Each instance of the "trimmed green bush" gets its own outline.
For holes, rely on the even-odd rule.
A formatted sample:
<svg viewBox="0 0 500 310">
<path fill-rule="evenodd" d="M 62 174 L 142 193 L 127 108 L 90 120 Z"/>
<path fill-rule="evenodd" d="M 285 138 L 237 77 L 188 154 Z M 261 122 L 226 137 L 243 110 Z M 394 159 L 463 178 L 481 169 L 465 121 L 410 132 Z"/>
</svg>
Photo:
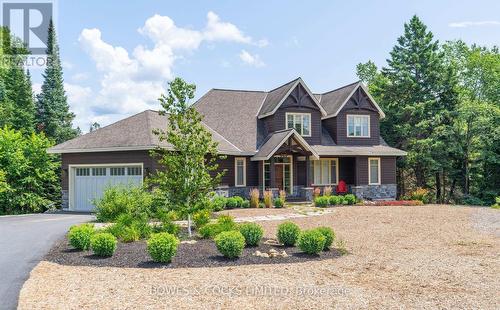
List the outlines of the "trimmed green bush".
<svg viewBox="0 0 500 310">
<path fill-rule="evenodd" d="M 112 256 L 116 249 L 117 243 L 116 237 L 109 233 L 97 233 L 92 236 L 91 241 L 91 248 L 94 254 L 98 256 L 104 256 L 102 257 Z"/>
<path fill-rule="evenodd" d="M 229 209 L 233 209 L 238 207 L 239 205 L 239 203 L 236 197 L 229 197 L 231 198 L 227 198 L 226 204 L 226 208 Z"/>
<path fill-rule="evenodd" d="M 217 196 L 215 197 L 214 197 L 210 204 L 212 210 L 215 212 L 221 211 L 225 209 L 226 208 L 227 198 L 226 198 L 222 196 Z"/>
<path fill-rule="evenodd" d="M 195 225 L 196 228 L 200 228 L 205 225 L 209 223 L 210 219 L 210 212 L 207 210 L 201 210 L 193 214 L 193 221 Z"/>
<path fill-rule="evenodd" d="M 318 207 L 323 208 L 328 206 L 329 202 L 329 197 L 327 196 L 322 196 L 315 198 L 314 202 L 316 207 Z"/>
<path fill-rule="evenodd" d="M 215 241 L 218 251 L 223 255 L 228 258 L 235 258 L 240 256 L 245 246 L 245 239 L 243 235 L 238 231 L 226 231 L 222 232 L 215 237 Z"/>
<path fill-rule="evenodd" d="M 296 224 L 292 222 L 284 222 L 278 226 L 277 235 L 278 241 L 286 246 L 293 246 L 296 244 L 298 237 L 300 233 L 300 229 L 297 224 Z"/>
<path fill-rule="evenodd" d="M 77 249 L 82 250 L 87 250 L 90 248 L 91 238 L 95 231 L 94 230 L 93 224 L 83 224 L 79 225 L 73 226 L 69 229 L 68 237 L 70 245 Z"/>
<path fill-rule="evenodd" d="M 199 229 L 199 233 L 202 238 L 213 238 L 217 235 L 222 232 L 227 231 L 237 230 L 238 227 L 234 221 L 233 217 L 225 215 L 218 216 L 217 223 L 211 223 L 206 225 Z"/>
<path fill-rule="evenodd" d="M 333 205 L 332 206 L 336 205 L 340 205 L 342 202 L 342 197 L 334 195 L 333 195 L 329 197 L 329 205 Z"/>
<path fill-rule="evenodd" d="M 496 209 L 500 209 L 500 196 L 498 197 L 496 197 L 495 200 L 495 204 L 491 205 L 491 208 Z"/>
<path fill-rule="evenodd" d="M 356 203 L 356 196 L 352 194 L 348 194 L 344 196 L 344 200 L 348 202 L 347 203 L 348 205 L 352 205 Z"/>
<path fill-rule="evenodd" d="M 284 205 L 284 200 L 281 198 L 275 198 L 274 200 L 274 204 L 275 208 L 282 208 Z"/>
<path fill-rule="evenodd" d="M 124 242 L 127 243 L 138 241 L 141 237 L 141 235 L 139 231 L 136 227 L 132 226 L 125 226 L 120 232 L 119 238 Z"/>
<path fill-rule="evenodd" d="M 327 227 L 317 227 L 319 228 L 315 228 L 321 233 L 322 233 L 325 238 L 325 242 L 323 250 L 328 250 L 333 243 L 333 242 L 335 239 L 335 234 L 333 230 L 331 228 Z"/>
<path fill-rule="evenodd" d="M 171 262 L 172 257 L 176 256 L 179 240 L 173 235 L 165 232 L 151 235 L 147 242 L 147 248 L 149 254 L 155 262 L 167 263 Z"/>
<path fill-rule="evenodd" d="M 233 197 L 236 202 L 236 208 L 241 208 L 243 207 L 244 199 L 242 197 L 238 196 L 235 196 Z"/>
<path fill-rule="evenodd" d="M 317 229 L 310 229 L 312 230 L 307 230 L 300 233 L 297 243 L 299 248 L 304 252 L 311 255 L 318 254 L 324 249 L 326 240 L 325 236 Z"/>
<path fill-rule="evenodd" d="M 242 235 L 244 236 L 246 245 L 249 246 L 257 246 L 262 238 L 264 233 L 263 228 L 259 225 L 255 223 L 244 223 L 239 226 L 239 230 Z"/>
<path fill-rule="evenodd" d="M 241 208 L 250 208 L 251 206 L 250 201 L 248 200 L 244 200 L 242 203 Z"/>
</svg>

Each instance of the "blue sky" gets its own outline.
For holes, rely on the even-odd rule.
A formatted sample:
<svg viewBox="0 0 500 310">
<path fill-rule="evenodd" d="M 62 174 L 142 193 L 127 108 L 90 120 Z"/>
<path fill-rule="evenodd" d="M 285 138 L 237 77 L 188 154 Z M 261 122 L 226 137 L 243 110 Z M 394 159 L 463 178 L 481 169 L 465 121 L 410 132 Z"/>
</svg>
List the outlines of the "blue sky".
<svg viewBox="0 0 500 310">
<path fill-rule="evenodd" d="M 57 31 L 64 68 L 66 87 L 71 108 L 77 115 L 75 123 L 85 131 L 94 120 L 104 125 L 148 108 L 159 109 L 156 99 L 165 89 L 169 78 L 179 76 L 197 85 L 197 98 L 211 88 L 227 88 L 269 90 L 300 75 L 314 92 L 325 92 L 356 80 L 355 65 L 371 59 L 379 66 L 383 66 L 390 50 L 403 30 L 403 24 L 416 13 L 440 41 L 458 39 L 487 46 L 500 45 L 500 1 L 342 1 L 114 1 L 73 1 L 58 1 Z M 36 90 L 41 83 L 40 70 L 32 72 Z"/>
</svg>

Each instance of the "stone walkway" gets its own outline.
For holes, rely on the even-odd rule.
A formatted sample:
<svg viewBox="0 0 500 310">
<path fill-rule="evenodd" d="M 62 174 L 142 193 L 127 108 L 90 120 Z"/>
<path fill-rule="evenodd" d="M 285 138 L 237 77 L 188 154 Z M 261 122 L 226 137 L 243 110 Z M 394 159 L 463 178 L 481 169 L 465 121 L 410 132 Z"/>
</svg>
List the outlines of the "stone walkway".
<svg viewBox="0 0 500 310">
<path fill-rule="evenodd" d="M 270 221 L 278 221 L 296 218 L 303 218 L 308 217 L 319 216 L 325 214 L 333 213 L 336 211 L 333 209 L 322 209 L 317 211 L 308 211 L 297 213 L 284 214 L 278 215 L 250 216 L 252 217 L 239 217 L 235 218 L 235 222 L 249 222 Z"/>
</svg>

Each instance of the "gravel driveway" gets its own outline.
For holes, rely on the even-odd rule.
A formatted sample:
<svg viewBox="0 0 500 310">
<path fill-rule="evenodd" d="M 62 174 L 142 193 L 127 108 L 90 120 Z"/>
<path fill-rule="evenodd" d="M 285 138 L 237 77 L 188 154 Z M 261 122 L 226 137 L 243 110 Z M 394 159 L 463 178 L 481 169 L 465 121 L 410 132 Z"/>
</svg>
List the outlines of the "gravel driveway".
<svg viewBox="0 0 500 310">
<path fill-rule="evenodd" d="M 27 279 L 32 268 L 38 264 L 41 259 L 48 251 L 54 242 L 66 233 L 69 227 L 74 224 L 91 220 L 93 216 L 87 215 L 65 214 L 33 214 L 31 215 L 9 216 L 0 216 L 0 309 L 15 309 L 17 304 L 18 294 L 25 280 Z"/>
<path fill-rule="evenodd" d="M 430 308 L 465 308 L 500 309 L 498 294 L 500 290 L 500 238 L 491 230 L 477 229 L 477 220 L 482 221 L 480 226 L 487 226 L 499 219 L 500 212 L 493 209 L 430 205 L 411 207 L 365 207 L 361 206 L 336 208 L 334 213 L 311 217 L 293 219 L 303 228 L 325 225 L 333 227 L 339 237 L 347 241 L 348 255 L 332 259 L 293 264 L 252 265 L 205 268 L 155 269 L 64 266 L 43 261 L 32 271 L 31 276 L 22 289 L 19 304 L 20 309 L 70 308 L 93 309 L 130 308 L 147 309 L 209 309 L 213 308 L 232 309 L 289 309 Z M 278 222 L 262 221 L 267 237 L 273 237 Z"/>
</svg>

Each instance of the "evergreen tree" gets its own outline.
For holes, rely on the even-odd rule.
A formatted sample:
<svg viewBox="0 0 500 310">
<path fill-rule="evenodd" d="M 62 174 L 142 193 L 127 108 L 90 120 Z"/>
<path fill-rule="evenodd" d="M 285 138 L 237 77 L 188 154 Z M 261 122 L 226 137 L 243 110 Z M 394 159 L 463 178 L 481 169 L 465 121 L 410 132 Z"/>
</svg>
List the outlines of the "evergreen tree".
<svg viewBox="0 0 500 310">
<path fill-rule="evenodd" d="M 76 130 L 72 128 L 72 122 L 75 116 L 69 109 L 63 83 L 63 75 L 59 52 L 54 25 L 51 19 L 49 26 L 47 48 L 47 65 L 43 75 L 44 81 L 42 85 L 41 92 L 37 97 L 37 113 L 36 118 L 38 130 L 44 132 L 48 137 L 52 138 L 58 143 L 71 139 L 77 135 Z"/>
<path fill-rule="evenodd" d="M 417 187 L 428 187 L 427 176 L 435 171 L 439 165 L 435 159 L 436 152 L 444 146 L 440 143 L 436 144 L 433 138 L 436 127 L 449 123 L 449 117 L 442 114 L 448 109 L 448 105 L 453 104 L 453 86 L 446 85 L 445 80 L 452 81 L 449 72 L 445 72 L 443 64 L 443 56 L 439 49 L 438 41 L 434 40 L 432 34 L 417 16 L 413 16 L 409 23 L 404 24 L 404 34 L 398 38 L 397 42 L 390 54 L 387 67 L 382 69 L 382 73 L 388 81 L 381 89 L 384 94 L 384 109 L 388 119 L 382 125 L 382 131 L 392 144 L 409 152 L 406 164 L 414 171 Z"/>
</svg>

